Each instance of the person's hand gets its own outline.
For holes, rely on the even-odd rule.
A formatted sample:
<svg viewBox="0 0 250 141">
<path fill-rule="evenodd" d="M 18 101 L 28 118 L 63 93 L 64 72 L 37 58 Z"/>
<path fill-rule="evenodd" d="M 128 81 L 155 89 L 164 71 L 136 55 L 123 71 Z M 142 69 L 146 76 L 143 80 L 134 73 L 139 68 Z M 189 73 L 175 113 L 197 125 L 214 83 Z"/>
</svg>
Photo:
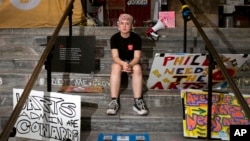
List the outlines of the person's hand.
<svg viewBox="0 0 250 141">
<path fill-rule="evenodd" d="M 125 62 L 122 67 L 123 67 L 122 71 L 124 72 L 131 73 L 132 71 L 132 67 L 129 63 Z"/>
</svg>

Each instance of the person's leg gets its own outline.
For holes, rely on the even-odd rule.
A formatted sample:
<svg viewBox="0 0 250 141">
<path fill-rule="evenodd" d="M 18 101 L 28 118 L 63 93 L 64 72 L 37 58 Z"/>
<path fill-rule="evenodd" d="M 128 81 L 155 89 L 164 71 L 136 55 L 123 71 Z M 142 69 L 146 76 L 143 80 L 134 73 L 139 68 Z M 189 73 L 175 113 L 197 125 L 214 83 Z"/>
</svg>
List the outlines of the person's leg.
<svg viewBox="0 0 250 141">
<path fill-rule="evenodd" d="M 114 115 L 116 114 L 119 109 L 119 105 L 117 101 L 119 96 L 120 86 L 121 79 L 122 67 L 118 64 L 113 63 L 112 65 L 110 79 L 110 92 L 112 100 L 111 101 L 108 106 L 107 113 L 107 114 Z"/>
<path fill-rule="evenodd" d="M 122 66 L 121 66 L 118 64 L 114 64 L 116 63 L 112 64 L 111 72 L 110 81 L 110 88 L 111 98 L 118 98 L 119 94 L 120 87 L 121 77 L 122 70 Z"/>
<path fill-rule="evenodd" d="M 131 74 L 132 78 L 132 86 L 134 98 L 141 98 L 142 96 L 142 85 L 143 81 L 142 74 L 141 66 L 139 65 L 134 65 L 133 68 L 133 73 Z"/>
<path fill-rule="evenodd" d="M 143 83 L 142 70 L 140 65 L 139 64 L 134 66 L 133 67 L 133 73 L 131 74 L 132 76 L 132 85 L 134 97 L 134 100 L 135 104 L 133 106 L 133 110 L 139 114 L 140 115 L 144 115 L 148 114 L 148 111 L 144 102 L 142 98 L 142 89 Z"/>
</svg>

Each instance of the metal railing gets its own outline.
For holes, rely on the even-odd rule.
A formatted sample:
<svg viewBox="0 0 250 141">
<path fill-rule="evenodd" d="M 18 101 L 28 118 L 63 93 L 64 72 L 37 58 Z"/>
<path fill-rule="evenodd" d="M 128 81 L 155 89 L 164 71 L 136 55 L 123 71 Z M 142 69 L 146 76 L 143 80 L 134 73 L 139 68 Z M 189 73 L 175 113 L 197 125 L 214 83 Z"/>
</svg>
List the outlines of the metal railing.
<svg viewBox="0 0 250 141">
<path fill-rule="evenodd" d="M 245 114 L 248 119 L 249 122 L 250 120 L 250 109 L 247 103 L 242 95 L 240 91 L 231 77 L 228 72 L 224 64 L 219 55 L 215 49 L 213 45 L 206 35 L 202 28 L 195 17 L 193 15 L 189 8 L 190 2 L 190 0 L 181 0 L 182 5 L 182 9 L 184 20 L 185 27 L 187 20 L 192 20 L 195 26 L 205 42 L 206 46 L 206 49 L 209 53 L 210 61 L 212 61 L 211 58 L 213 58 L 220 69 L 223 75 L 227 81 L 233 92 L 243 110 Z M 211 119 L 211 115 L 212 95 L 212 87 L 210 86 L 208 86 L 210 90 L 208 90 L 208 122 L 207 126 L 208 126 L 207 130 L 207 134 L 208 138 L 211 138 L 211 127 Z M 184 45 L 184 51 L 186 50 L 185 46 L 185 42 Z M 185 33 L 184 35 L 184 41 L 185 39 Z M 187 5 L 186 3 L 187 1 Z"/>
<path fill-rule="evenodd" d="M 70 1 L 63 14 L 54 32 L 47 45 L 47 46 L 42 54 L 40 59 L 39 59 L 38 63 L 35 68 L 28 82 L 25 87 L 23 92 L 20 98 L 11 114 L 11 115 L 6 124 L 0 136 L 0 141 L 7 141 L 12 130 L 17 120 L 30 93 L 38 77 L 47 58 L 51 50 L 62 27 L 69 13 L 73 6 L 74 0 L 70 0 Z"/>
</svg>

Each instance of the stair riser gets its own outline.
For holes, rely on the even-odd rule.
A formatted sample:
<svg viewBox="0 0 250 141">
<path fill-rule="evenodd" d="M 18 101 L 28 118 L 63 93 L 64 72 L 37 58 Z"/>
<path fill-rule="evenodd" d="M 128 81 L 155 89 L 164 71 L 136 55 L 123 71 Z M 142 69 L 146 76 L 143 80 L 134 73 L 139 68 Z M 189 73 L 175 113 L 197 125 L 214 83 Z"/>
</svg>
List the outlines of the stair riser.
<svg viewBox="0 0 250 141">
<path fill-rule="evenodd" d="M 2 92 L 0 96 L 0 106 L 12 106 L 13 104 L 13 93 L 9 92 Z"/>
<path fill-rule="evenodd" d="M 130 131 L 131 132 L 149 132 L 153 131 L 158 132 L 182 132 L 182 111 L 181 97 L 177 95 L 171 96 L 170 92 L 168 97 L 166 92 L 166 95 L 162 96 L 144 96 L 144 100 L 149 110 L 149 115 L 145 116 L 140 116 L 135 113 L 132 109 L 133 103 L 134 103 L 132 94 L 130 95 L 126 94 L 125 96 L 121 94 L 120 104 L 121 110 L 114 116 L 110 116 L 106 115 L 106 108 L 110 99 L 108 96 L 105 101 L 106 105 L 98 105 L 98 109 L 93 108 L 89 114 L 92 115 L 91 119 L 85 114 L 87 113 L 83 105 L 82 113 L 84 113 L 81 120 L 82 130 L 101 131 L 105 131 L 126 132 Z M 88 103 L 88 101 L 85 102 Z"/>
<path fill-rule="evenodd" d="M 3 70 L 13 70 L 14 67 L 13 62 L 12 60 L 0 60 L 0 69 Z"/>
<path fill-rule="evenodd" d="M 130 119 L 121 119 L 113 120 L 115 119 L 110 120 L 106 119 L 90 119 L 81 119 L 81 126 L 82 130 L 89 131 L 89 130 L 94 131 L 100 131 L 119 132 L 181 132 L 183 131 L 182 126 L 183 126 L 182 119 L 180 118 L 176 119 L 175 118 L 173 123 L 170 119 L 161 120 L 160 118 L 159 120 L 155 119 L 146 120 L 140 119 L 136 120 Z"/>
<path fill-rule="evenodd" d="M 52 86 L 57 86 L 68 85 L 79 86 L 90 85 L 107 87 L 109 84 L 109 76 L 102 76 L 98 77 L 84 76 L 85 75 L 79 76 L 71 76 L 69 77 L 61 75 L 54 75 L 52 74 L 51 82 Z M 0 84 L 1 86 L 5 86 L 9 85 L 14 86 L 25 86 L 28 81 L 29 81 L 30 75 L 31 74 L 0 74 L 1 83 Z M 42 76 L 39 76 L 35 84 L 35 86 L 46 86 L 47 84 L 47 76 Z"/>
</svg>

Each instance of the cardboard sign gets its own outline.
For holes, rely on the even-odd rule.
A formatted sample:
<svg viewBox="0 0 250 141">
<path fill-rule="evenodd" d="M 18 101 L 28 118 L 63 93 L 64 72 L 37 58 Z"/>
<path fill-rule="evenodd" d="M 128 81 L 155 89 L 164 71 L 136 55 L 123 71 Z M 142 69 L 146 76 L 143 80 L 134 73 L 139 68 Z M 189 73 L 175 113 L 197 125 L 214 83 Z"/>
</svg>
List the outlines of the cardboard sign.
<svg viewBox="0 0 250 141">
<path fill-rule="evenodd" d="M 159 20 L 163 22 L 167 28 L 174 28 L 175 26 L 175 11 L 163 11 L 159 12 Z"/>
<path fill-rule="evenodd" d="M 68 92 L 83 93 L 102 93 L 103 91 L 103 87 L 99 86 L 64 86 L 58 91 L 63 92 Z"/>
<path fill-rule="evenodd" d="M 16 131 L 16 136 L 19 137 L 28 138 L 38 140 L 60 141 L 68 139 L 72 141 L 80 141 L 80 135 L 81 103 L 81 96 L 63 94 L 51 92 L 52 93 L 45 93 L 41 91 L 36 91 L 32 90 L 28 98 L 26 103 L 23 108 L 17 120 L 15 125 Z M 15 107 L 24 89 L 13 89 L 13 106 Z"/>
<path fill-rule="evenodd" d="M 189 89 L 187 88 L 196 89 L 206 89 L 208 84 L 208 67 L 209 63 L 206 54 L 202 54 L 174 53 L 156 53 L 154 59 L 150 72 L 149 77 L 147 83 L 147 87 L 150 89 L 160 89 L 164 90 L 171 89 Z M 235 76 L 239 68 L 249 59 L 249 55 L 239 54 L 221 54 L 220 56 L 223 61 L 225 66 L 228 70 L 228 72 L 232 77 Z M 214 67 L 212 75 L 213 87 L 216 88 L 223 87 L 226 81 L 223 75 L 218 66 Z"/>
<path fill-rule="evenodd" d="M 250 125 L 246 116 L 243 110 L 239 104 L 237 99 L 233 93 L 219 93 L 213 92 L 212 97 L 211 120 L 212 118 L 211 125 L 211 138 L 216 139 L 229 140 L 230 130 L 230 125 Z M 183 131 L 185 137 L 199 138 L 207 138 L 207 121 L 208 117 L 207 106 L 207 99 L 208 95 L 207 92 L 200 90 L 189 89 L 185 90 L 181 90 L 181 95 L 183 103 Z M 250 106 L 250 94 L 242 94 L 249 106 Z"/>
</svg>

